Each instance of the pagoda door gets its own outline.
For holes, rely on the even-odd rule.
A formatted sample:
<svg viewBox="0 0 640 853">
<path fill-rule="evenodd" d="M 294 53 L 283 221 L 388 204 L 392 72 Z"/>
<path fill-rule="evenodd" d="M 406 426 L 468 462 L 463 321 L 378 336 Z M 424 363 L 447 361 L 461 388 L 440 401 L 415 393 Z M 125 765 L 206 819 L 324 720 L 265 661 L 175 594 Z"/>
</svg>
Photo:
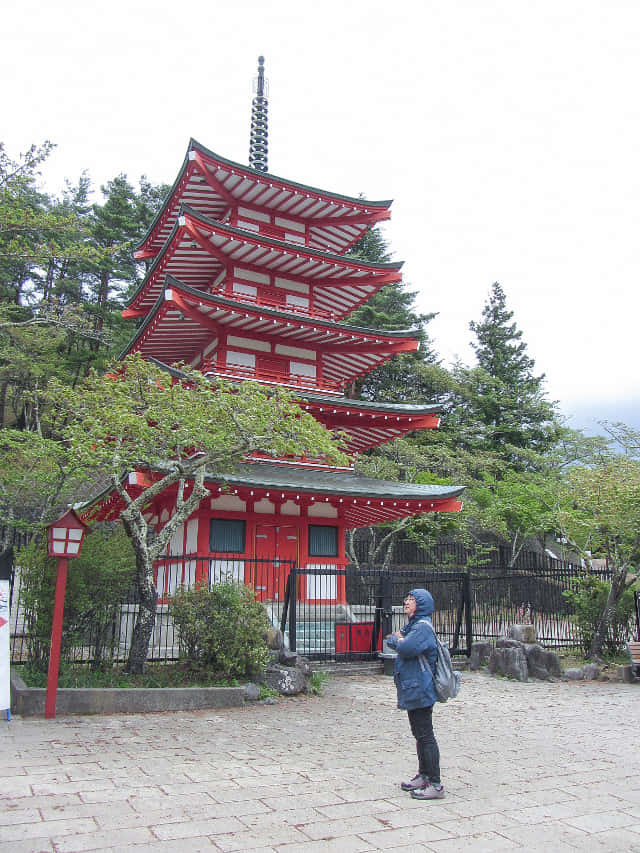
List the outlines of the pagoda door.
<svg viewBox="0 0 640 853">
<path fill-rule="evenodd" d="M 260 524 L 256 525 L 256 542 L 255 555 L 256 559 L 255 590 L 260 600 L 283 600 L 288 572 L 291 565 L 297 564 L 298 552 L 298 528 L 292 525 L 281 525 Z"/>
</svg>

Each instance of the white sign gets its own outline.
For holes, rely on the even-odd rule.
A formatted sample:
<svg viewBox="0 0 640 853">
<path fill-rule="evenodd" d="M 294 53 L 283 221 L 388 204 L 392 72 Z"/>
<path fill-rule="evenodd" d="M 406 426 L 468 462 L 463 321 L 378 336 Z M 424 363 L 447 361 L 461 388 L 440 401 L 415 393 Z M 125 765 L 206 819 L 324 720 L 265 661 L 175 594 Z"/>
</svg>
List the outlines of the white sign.
<svg viewBox="0 0 640 853">
<path fill-rule="evenodd" d="M 9 603 L 9 580 L 0 580 L 0 710 L 8 710 L 10 707 L 10 644 L 9 640 L 10 630 Z"/>
</svg>

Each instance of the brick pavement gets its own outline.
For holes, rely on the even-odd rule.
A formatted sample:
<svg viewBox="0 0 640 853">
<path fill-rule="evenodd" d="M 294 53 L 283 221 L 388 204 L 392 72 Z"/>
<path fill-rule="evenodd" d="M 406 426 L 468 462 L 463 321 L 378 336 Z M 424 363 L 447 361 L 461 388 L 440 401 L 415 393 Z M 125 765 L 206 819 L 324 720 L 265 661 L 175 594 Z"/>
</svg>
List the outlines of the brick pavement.
<svg viewBox="0 0 640 853">
<path fill-rule="evenodd" d="M 640 851 L 640 749 L 625 727 L 637 728 L 640 686 L 614 683 L 521 683 L 465 672 L 461 697 L 437 709 L 435 716 L 447 799 L 420 804 L 398 789 L 399 780 L 414 773 L 413 743 L 404 713 L 395 710 L 393 681 L 383 676 L 331 679 L 322 698 L 304 698 L 236 709 L 136 716 L 78 717 L 0 721 L 0 848 L 15 853 L 22 851 L 251 851 L 289 853 L 392 851 L 468 851 L 537 850 Z"/>
</svg>

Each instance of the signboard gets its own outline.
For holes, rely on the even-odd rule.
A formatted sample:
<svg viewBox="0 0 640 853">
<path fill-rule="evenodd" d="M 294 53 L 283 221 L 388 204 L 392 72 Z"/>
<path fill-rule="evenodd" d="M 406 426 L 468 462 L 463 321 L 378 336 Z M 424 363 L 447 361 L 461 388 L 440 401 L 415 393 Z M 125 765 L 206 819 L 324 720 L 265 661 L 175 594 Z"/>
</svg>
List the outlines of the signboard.
<svg viewBox="0 0 640 853">
<path fill-rule="evenodd" d="M 10 644 L 9 640 L 10 630 L 9 605 L 9 580 L 0 578 L 0 710 L 8 710 L 10 707 Z"/>
</svg>

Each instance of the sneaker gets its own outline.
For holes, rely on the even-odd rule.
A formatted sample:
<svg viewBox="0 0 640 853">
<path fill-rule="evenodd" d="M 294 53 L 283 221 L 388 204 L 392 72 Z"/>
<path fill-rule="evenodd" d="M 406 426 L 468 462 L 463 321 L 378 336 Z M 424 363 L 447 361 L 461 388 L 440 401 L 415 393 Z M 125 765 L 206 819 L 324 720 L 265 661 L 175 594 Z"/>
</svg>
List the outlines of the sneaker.
<svg viewBox="0 0 640 853">
<path fill-rule="evenodd" d="M 400 787 L 404 791 L 412 792 L 416 790 L 423 790 L 429 785 L 427 778 L 420 774 L 416 774 L 410 781 L 401 783 Z"/>
<path fill-rule="evenodd" d="M 410 792 L 412 798 L 420 800 L 432 800 L 445 798 L 445 791 L 443 786 L 434 786 L 429 784 L 422 789 L 412 789 Z"/>
</svg>

